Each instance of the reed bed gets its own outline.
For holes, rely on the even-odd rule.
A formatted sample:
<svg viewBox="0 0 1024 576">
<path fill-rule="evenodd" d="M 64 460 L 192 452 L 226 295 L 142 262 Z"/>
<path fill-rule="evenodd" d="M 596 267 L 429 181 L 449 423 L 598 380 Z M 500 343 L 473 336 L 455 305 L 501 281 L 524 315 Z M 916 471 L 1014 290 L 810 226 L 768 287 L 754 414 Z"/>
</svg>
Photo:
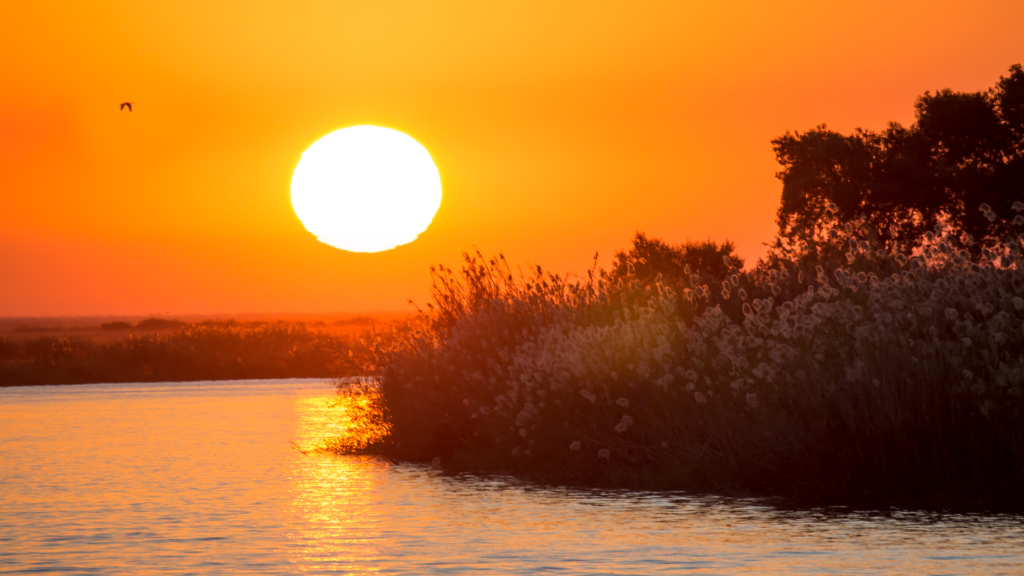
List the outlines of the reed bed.
<svg viewBox="0 0 1024 576">
<path fill-rule="evenodd" d="M 640 277 L 622 252 L 613 275 L 594 268 L 584 278 L 565 278 L 538 268 L 516 273 L 503 259 L 467 253 L 461 270 L 433 268 L 432 300 L 416 324 L 381 332 L 373 345 L 380 387 L 367 391 L 389 432 L 370 448 L 396 459 L 433 462 L 451 470 L 513 473 L 551 482 L 775 494 L 816 501 L 876 501 L 888 499 L 1021 505 L 1024 482 L 1024 278 L 1019 237 L 983 247 L 940 226 L 901 248 L 884 248 L 867 225 L 827 229 L 822 240 L 779 244 L 753 270 L 743 271 L 725 256 L 725 271 Z M 1012 223 L 1020 233 L 1024 220 L 1018 214 Z"/>
<path fill-rule="evenodd" d="M 353 376 L 362 374 L 370 358 L 366 346 L 356 337 L 346 337 L 311 331 L 304 324 L 283 322 L 263 323 L 206 322 L 198 324 L 185 324 L 170 333 L 130 336 L 110 342 L 96 342 L 86 338 L 45 336 L 18 340 L 0 338 L 0 385 L 64 384 L 110 382 L 180 381 L 271 378 Z"/>
</svg>

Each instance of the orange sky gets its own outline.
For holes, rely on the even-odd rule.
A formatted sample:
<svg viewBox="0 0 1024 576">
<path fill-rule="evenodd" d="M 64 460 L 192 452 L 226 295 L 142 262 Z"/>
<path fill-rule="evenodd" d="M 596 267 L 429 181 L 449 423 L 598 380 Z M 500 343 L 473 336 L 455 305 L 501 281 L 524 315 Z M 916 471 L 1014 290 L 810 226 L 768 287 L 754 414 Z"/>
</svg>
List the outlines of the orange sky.
<svg viewBox="0 0 1024 576">
<path fill-rule="evenodd" d="M 1024 61 L 1024 2 L 659 2 L 560 2 L 521 0 L 513 3 L 364 1 L 229 2 L 180 0 L 175 2 L 6 3 L 0 20 L 0 316 L 404 310 L 406 299 L 425 300 L 430 263 L 458 264 L 459 250 L 472 248 L 558 271 L 583 271 L 597 249 L 605 263 L 638 229 L 673 242 L 707 238 L 735 240 L 741 255 L 754 260 L 772 236 L 780 191 L 770 139 L 825 122 L 833 129 L 882 128 L 888 120 L 913 121 L 913 100 L 926 89 L 988 89 L 1014 63 Z M 371 123 L 407 132 L 429 149 L 441 173 L 445 197 L 431 227 L 415 242 L 382 254 L 352 254 L 321 245 L 296 219 L 289 201 L 290 175 L 303 149 L 334 128 Z M 135 113 L 117 111 L 123 100 L 136 102 Z"/>
</svg>

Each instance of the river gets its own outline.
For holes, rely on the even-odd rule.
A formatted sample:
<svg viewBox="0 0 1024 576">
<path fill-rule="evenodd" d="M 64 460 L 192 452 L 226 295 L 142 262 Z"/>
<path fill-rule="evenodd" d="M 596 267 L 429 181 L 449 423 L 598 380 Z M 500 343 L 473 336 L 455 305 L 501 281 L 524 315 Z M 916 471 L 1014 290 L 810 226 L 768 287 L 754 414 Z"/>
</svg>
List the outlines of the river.
<svg viewBox="0 0 1024 576">
<path fill-rule="evenodd" d="M 328 381 L 284 380 L 0 388 L 0 574 L 283 574 L 288 573 L 491 574 L 1024 574 L 1024 517 L 1012 515 L 972 515 L 892 510 L 872 512 L 837 509 L 791 510 L 758 500 L 738 500 L 688 494 L 539 488 L 510 479 L 447 476 L 432 468 L 371 458 L 304 454 L 297 450 L 343 432 Z"/>
</svg>

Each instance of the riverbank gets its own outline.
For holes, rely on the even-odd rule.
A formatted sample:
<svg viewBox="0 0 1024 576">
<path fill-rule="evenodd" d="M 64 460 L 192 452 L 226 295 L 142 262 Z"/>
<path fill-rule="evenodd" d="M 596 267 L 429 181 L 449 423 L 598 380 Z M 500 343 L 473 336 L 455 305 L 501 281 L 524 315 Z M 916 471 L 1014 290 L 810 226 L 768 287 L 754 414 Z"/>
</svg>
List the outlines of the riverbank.
<svg viewBox="0 0 1024 576">
<path fill-rule="evenodd" d="M 819 503 L 881 502 L 952 503 L 1019 510 L 1024 502 L 1018 486 L 1024 485 L 1024 273 L 1016 243 L 971 248 L 940 229 L 924 238 L 916 252 L 885 251 L 860 229 L 836 229 L 819 245 L 781 247 L 750 272 L 728 262 L 720 277 L 687 268 L 685 275 L 638 275 L 631 262 L 619 262 L 622 276 L 592 271 L 588 278 L 566 279 L 539 269 L 517 279 L 503 260 L 467 254 L 463 270 L 435 269 L 433 300 L 417 326 L 392 330 L 374 348 L 382 382 L 375 409 L 390 431 L 378 444 L 367 447 L 397 460 L 436 462 L 446 470 L 508 473 L 559 484 L 695 490 L 778 496 Z"/>
</svg>

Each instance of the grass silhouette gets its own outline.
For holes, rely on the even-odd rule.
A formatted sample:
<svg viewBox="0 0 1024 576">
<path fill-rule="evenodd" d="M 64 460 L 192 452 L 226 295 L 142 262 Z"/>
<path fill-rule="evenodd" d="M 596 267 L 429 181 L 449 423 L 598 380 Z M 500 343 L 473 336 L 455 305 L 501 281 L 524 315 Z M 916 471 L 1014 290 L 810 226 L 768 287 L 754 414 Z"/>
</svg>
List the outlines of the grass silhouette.
<svg viewBox="0 0 1024 576">
<path fill-rule="evenodd" d="M 6 385 L 69 384 L 80 383 L 211 380 L 265 378 L 353 376 L 363 373 L 365 363 L 370 360 L 367 349 L 358 336 L 342 336 L 309 330 L 304 324 L 284 322 L 204 322 L 196 324 L 153 319 L 140 322 L 135 328 L 164 329 L 160 333 L 126 337 L 108 342 L 97 342 L 87 338 L 42 336 L 20 340 L 0 338 L 0 383 Z"/>
</svg>

